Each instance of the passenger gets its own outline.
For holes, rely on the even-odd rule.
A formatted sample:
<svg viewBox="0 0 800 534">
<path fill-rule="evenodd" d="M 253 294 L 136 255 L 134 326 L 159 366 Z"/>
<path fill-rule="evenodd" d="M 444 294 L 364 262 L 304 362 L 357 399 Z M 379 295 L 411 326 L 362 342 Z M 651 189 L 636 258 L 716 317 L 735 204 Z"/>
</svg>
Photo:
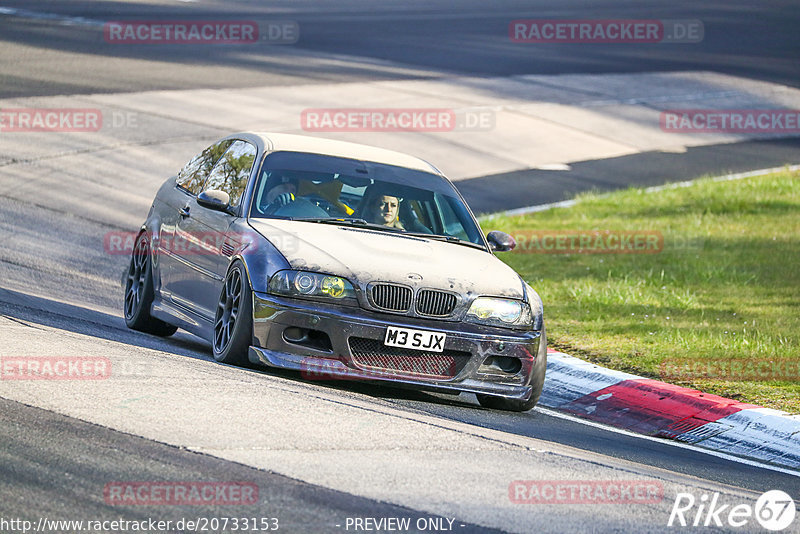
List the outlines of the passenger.
<svg viewBox="0 0 800 534">
<path fill-rule="evenodd" d="M 401 229 L 405 229 L 399 218 L 399 206 L 400 200 L 396 196 L 382 195 L 375 198 L 368 206 L 366 218 L 368 222 L 380 224 L 390 227 Z"/>
</svg>

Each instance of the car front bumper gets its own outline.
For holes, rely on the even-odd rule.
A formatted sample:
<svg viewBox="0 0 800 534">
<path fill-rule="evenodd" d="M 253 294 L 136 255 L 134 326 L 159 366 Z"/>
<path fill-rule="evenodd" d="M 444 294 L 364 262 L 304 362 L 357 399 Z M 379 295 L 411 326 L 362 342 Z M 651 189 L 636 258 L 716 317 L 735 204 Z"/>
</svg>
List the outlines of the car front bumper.
<svg viewBox="0 0 800 534">
<path fill-rule="evenodd" d="M 305 378 L 319 380 L 362 380 L 387 381 L 397 385 L 456 393 L 464 391 L 526 401 L 532 395 L 531 378 L 536 359 L 540 356 L 540 331 L 513 331 L 465 323 L 423 319 L 390 314 L 379 314 L 356 307 L 279 297 L 253 292 L 253 344 L 248 352 L 251 363 L 300 371 Z M 445 333 L 444 351 L 440 353 L 385 347 L 383 343 L 387 326 Z"/>
</svg>

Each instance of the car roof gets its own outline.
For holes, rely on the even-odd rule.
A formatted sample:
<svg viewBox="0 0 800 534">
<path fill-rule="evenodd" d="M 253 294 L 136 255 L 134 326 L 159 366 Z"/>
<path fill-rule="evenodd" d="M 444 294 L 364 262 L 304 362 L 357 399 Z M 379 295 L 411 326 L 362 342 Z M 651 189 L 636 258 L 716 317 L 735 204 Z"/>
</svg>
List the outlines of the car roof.
<svg viewBox="0 0 800 534">
<path fill-rule="evenodd" d="M 327 155 L 404 167 L 442 175 L 436 167 L 421 159 L 410 155 L 395 151 L 361 144 L 310 136 L 280 133 L 252 132 L 243 132 L 261 141 L 265 150 L 270 151 L 285 151 L 302 152 Z"/>
</svg>

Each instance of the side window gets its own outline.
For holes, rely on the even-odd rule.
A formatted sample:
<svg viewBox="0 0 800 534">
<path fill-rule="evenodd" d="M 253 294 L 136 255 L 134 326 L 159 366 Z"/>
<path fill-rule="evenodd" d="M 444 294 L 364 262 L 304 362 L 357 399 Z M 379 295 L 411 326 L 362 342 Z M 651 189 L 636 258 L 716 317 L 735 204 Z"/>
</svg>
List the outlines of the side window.
<svg viewBox="0 0 800 534">
<path fill-rule="evenodd" d="M 256 154 L 256 147 L 248 142 L 237 140 L 230 147 L 213 168 L 202 190 L 216 189 L 226 192 L 230 195 L 230 205 L 235 207 L 239 205 L 252 169 Z"/>
<path fill-rule="evenodd" d="M 177 181 L 177 185 L 193 195 L 197 195 L 202 191 L 202 187 L 214 165 L 226 150 L 233 142 L 233 140 L 225 140 L 207 148 L 184 166 L 178 174 Z"/>
</svg>

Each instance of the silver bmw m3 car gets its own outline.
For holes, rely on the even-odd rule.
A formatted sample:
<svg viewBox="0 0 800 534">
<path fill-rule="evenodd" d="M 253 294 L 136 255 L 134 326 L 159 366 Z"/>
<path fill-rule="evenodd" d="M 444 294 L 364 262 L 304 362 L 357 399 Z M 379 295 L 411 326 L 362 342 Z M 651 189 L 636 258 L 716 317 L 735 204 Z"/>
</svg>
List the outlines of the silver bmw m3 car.
<svg viewBox="0 0 800 534">
<path fill-rule="evenodd" d="M 500 231 L 484 234 L 458 190 L 435 166 L 412 156 L 363 145 L 288 134 L 237 133 L 208 146 L 161 186 L 135 241 L 125 282 L 124 313 L 128 327 L 165 337 L 182 328 L 211 342 L 215 360 L 232 364 L 252 364 L 297 370 L 306 378 L 386 381 L 403 386 L 454 393 L 473 392 L 484 407 L 521 411 L 534 407 L 543 388 L 547 353 L 541 298 L 520 276 L 493 254 L 514 248 L 514 239 Z"/>
</svg>

